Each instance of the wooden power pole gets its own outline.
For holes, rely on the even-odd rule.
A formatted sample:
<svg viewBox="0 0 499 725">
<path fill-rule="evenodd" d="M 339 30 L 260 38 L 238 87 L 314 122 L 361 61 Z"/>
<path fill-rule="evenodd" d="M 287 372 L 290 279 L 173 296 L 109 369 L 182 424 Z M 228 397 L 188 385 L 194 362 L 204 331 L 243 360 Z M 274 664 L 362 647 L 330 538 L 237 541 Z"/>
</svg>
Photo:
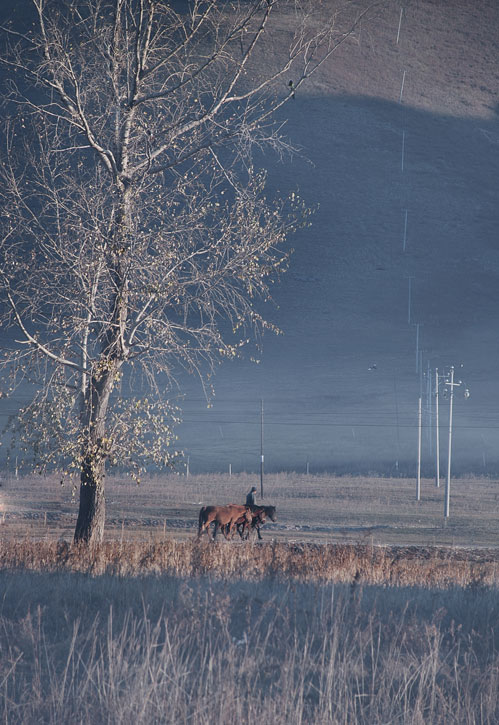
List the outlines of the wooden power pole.
<svg viewBox="0 0 499 725">
<path fill-rule="evenodd" d="M 262 500 L 264 497 L 264 488 L 263 484 L 264 474 L 264 403 L 262 397 L 261 402 L 260 429 L 260 439 L 261 447 L 260 454 L 261 452 L 260 473 L 260 493 Z"/>
</svg>

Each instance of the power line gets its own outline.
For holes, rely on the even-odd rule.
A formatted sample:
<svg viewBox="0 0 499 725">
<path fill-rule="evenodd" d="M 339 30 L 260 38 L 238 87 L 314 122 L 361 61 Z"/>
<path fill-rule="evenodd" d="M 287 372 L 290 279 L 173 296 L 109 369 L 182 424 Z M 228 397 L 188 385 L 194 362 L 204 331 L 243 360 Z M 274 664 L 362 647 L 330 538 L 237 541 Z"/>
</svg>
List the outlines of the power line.
<svg viewBox="0 0 499 725">
<path fill-rule="evenodd" d="M 397 428 L 397 423 L 367 423 L 347 422 L 343 423 L 325 422 L 308 422 L 299 420 L 292 422 L 274 422 L 266 417 L 265 425 L 292 427 L 299 427 L 303 426 L 316 427 L 373 428 Z M 183 419 L 180 424 L 219 425 L 243 425 L 260 426 L 260 421 L 250 420 L 245 421 L 229 420 L 193 420 Z M 454 426 L 454 430 L 499 430 L 499 424 L 495 426 L 485 425 L 462 425 Z M 399 427 L 404 428 L 418 428 L 417 423 L 399 423 Z M 421 428 L 431 430 L 431 426 L 423 424 Z"/>
</svg>

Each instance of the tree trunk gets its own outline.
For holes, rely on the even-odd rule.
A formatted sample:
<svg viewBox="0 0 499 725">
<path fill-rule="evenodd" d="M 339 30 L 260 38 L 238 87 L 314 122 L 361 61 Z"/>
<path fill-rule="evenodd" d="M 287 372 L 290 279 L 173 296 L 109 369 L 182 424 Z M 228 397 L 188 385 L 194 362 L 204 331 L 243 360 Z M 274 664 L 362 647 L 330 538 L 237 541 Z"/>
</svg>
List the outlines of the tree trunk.
<svg viewBox="0 0 499 725">
<path fill-rule="evenodd" d="M 113 263 L 110 270 L 115 290 L 110 302 L 110 307 L 112 311 L 110 323 L 103 329 L 101 357 L 89 379 L 85 363 L 82 384 L 81 413 L 82 427 L 87 433 L 88 438 L 84 444 L 80 486 L 80 499 L 79 512 L 74 537 L 75 543 L 82 542 L 92 545 L 101 543 L 104 537 L 105 519 L 105 500 L 104 493 L 105 463 L 109 453 L 109 442 L 105 436 L 107 415 L 110 396 L 119 372 L 126 357 L 126 348 L 124 332 L 126 326 L 128 293 L 127 269 L 123 252 L 127 248 L 130 225 L 130 189 L 121 189 L 123 197 L 118 207 L 113 235 L 114 241 Z"/>
<path fill-rule="evenodd" d="M 105 517 L 105 500 L 104 491 L 105 465 L 104 461 L 98 462 L 89 458 L 85 461 L 81 475 L 79 510 L 74 537 L 75 543 L 86 543 L 92 545 L 101 543 L 104 535 Z"/>
<path fill-rule="evenodd" d="M 89 394 L 82 399 L 82 416 L 84 428 L 88 431 L 88 437 L 82 448 L 82 464 L 80 480 L 80 495 L 79 510 L 74 537 L 76 543 L 86 543 L 92 545 L 101 543 L 104 537 L 105 517 L 105 501 L 104 490 L 106 461 L 109 451 L 105 436 L 106 418 L 110 394 L 113 386 L 114 367 L 112 372 L 98 377 L 92 376 L 89 385 L 90 389 Z"/>
</svg>

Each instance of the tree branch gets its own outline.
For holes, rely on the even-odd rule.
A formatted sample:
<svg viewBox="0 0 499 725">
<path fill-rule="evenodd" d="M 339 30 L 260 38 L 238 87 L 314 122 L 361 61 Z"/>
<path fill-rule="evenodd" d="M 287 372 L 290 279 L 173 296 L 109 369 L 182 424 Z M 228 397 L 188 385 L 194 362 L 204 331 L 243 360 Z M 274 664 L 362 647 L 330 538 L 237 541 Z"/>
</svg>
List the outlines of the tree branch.
<svg viewBox="0 0 499 725">
<path fill-rule="evenodd" d="M 52 352 L 29 333 L 24 325 L 11 295 L 7 290 L 7 297 L 15 317 L 18 324 L 26 338 L 25 344 L 31 344 L 40 352 L 57 363 L 66 367 L 70 367 L 84 374 L 85 370 L 72 361 L 61 357 Z"/>
</svg>

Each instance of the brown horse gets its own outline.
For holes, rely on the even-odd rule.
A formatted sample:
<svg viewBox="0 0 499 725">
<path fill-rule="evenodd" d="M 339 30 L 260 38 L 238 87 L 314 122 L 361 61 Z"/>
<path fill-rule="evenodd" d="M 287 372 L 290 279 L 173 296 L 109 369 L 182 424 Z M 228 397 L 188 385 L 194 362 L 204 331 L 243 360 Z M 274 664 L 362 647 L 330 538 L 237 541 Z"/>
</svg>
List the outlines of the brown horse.
<svg viewBox="0 0 499 725">
<path fill-rule="evenodd" d="M 251 506 L 251 523 L 246 518 L 242 517 L 235 522 L 237 530 L 241 537 L 243 539 L 246 532 L 246 538 L 248 538 L 250 532 L 256 529 L 259 540 L 262 540 L 260 529 L 268 518 L 274 523 L 276 520 L 276 507 L 271 505 L 267 506 Z"/>
<path fill-rule="evenodd" d="M 230 504 L 225 506 L 206 506 L 201 509 L 199 515 L 198 537 L 200 537 L 204 530 L 209 534 L 208 530 L 211 523 L 214 522 L 214 528 L 213 539 L 215 539 L 219 528 L 221 528 L 226 540 L 232 532 L 237 520 L 243 520 L 249 525 L 252 520 L 252 515 L 250 509 L 243 505 Z"/>
</svg>

